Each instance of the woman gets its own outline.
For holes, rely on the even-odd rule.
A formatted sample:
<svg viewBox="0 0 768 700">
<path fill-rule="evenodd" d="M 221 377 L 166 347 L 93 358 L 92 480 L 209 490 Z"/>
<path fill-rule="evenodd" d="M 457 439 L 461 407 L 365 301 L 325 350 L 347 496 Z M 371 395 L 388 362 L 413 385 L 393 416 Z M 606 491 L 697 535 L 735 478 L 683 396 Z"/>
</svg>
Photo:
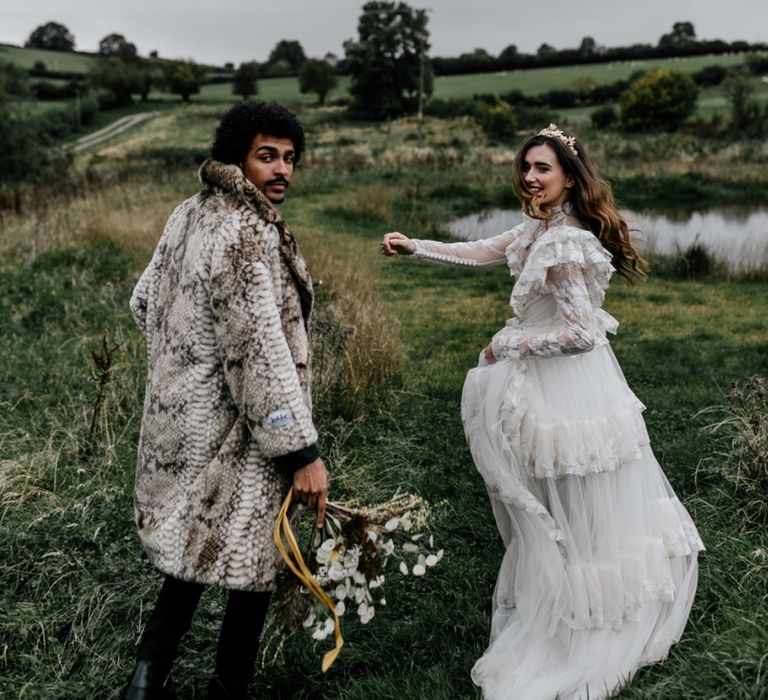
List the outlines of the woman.
<svg viewBox="0 0 768 700">
<path fill-rule="evenodd" d="M 449 244 L 411 239 L 400 233 L 386 233 L 381 249 L 385 255 L 402 254 L 444 263 L 478 267 L 506 261 L 515 280 L 511 300 L 515 315 L 493 338 L 466 379 L 462 400 L 462 419 L 473 458 L 486 483 L 496 521 L 506 549 L 495 588 L 490 646 L 472 669 L 472 677 L 489 699 L 532 700 L 604 698 L 619 690 L 641 666 L 664 659 L 684 629 L 697 583 L 697 552 L 704 548 L 690 517 L 676 497 L 652 453 L 642 417 L 643 405 L 628 387 L 605 336 L 619 325 L 601 306 L 613 270 L 631 281 L 644 276 L 645 263 L 631 241 L 627 225 L 616 209 L 608 185 L 598 178 L 582 144 L 553 124 L 524 142 L 515 160 L 514 185 L 523 205 L 523 224 L 487 240 Z"/>
</svg>

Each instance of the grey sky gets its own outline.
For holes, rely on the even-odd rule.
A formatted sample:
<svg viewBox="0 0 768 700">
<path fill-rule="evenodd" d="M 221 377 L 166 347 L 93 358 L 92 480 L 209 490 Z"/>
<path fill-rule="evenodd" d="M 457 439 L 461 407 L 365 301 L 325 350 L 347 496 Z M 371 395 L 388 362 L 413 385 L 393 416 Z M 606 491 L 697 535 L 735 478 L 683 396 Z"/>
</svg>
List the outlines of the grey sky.
<svg viewBox="0 0 768 700">
<path fill-rule="evenodd" d="M 356 37 L 357 18 L 365 0 L 287 0 L 272 2 L 253 0 L 49 0 L 0 0 L 0 42 L 22 44 L 36 26 L 53 19 L 66 25 L 75 36 L 77 49 L 96 51 L 100 39 L 112 32 L 124 34 L 144 55 L 155 48 L 165 58 L 191 58 L 201 62 L 219 64 L 249 60 L 264 61 L 280 39 L 298 39 L 309 56 L 322 56 L 329 51 L 343 56 L 342 41 Z M 581 0 L 553 0 L 526 3 L 503 0 L 412 0 L 411 6 L 430 8 L 431 55 L 452 56 L 481 47 L 496 55 L 509 44 L 515 44 L 521 52 L 534 52 L 544 41 L 559 49 L 578 46 L 583 36 L 592 36 L 599 44 L 610 46 L 655 42 L 677 21 L 692 21 L 700 39 L 768 41 L 768 6 L 764 0 Z"/>
</svg>

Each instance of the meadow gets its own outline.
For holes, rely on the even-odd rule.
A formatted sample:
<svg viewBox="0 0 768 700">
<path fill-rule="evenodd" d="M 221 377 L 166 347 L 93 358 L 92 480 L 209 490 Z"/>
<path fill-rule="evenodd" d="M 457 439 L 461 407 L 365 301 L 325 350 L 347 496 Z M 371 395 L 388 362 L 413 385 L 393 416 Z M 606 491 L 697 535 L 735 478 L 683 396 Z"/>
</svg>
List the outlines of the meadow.
<svg viewBox="0 0 768 700">
<path fill-rule="evenodd" d="M 511 148 L 488 145 L 472 119 L 425 120 L 425 148 L 417 147 L 415 118 L 380 124 L 346 123 L 337 109 L 303 109 L 310 149 L 282 210 L 305 252 L 319 293 L 316 352 L 330 370 L 317 380 L 317 418 L 335 500 L 383 501 L 401 488 L 427 498 L 432 506 L 431 532 L 446 554 L 441 564 L 420 580 L 390 572 L 384 588 L 387 603 L 366 626 L 344 618 L 345 649 L 326 676 L 319 669 L 325 647 L 300 630 L 286 638 L 268 634 L 252 697 L 408 700 L 478 698 L 468 671 L 487 643 L 491 594 L 502 549 L 483 485 L 467 452 L 458 413 L 462 380 L 483 346 L 508 315 L 510 279 L 504 267 L 472 271 L 380 257 L 377 245 L 384 231 L 400 230 L 419 237 L 441 237 L 448 218 L 499 203 L 514 204 L 509 178 Z M 221 106 L 194 105 L 167 112 L 75 158 L 71 166 L 30 194 L 21 215 L 4 213 L 0 238 L 0 354 L 0 535 L 5 555 L 0 562 L 0 697 L 29 699 L 114 698 L 132 665 L 132 651 L 161 580 L 141 554 L 132 520 L 131 493 L 143 394 L 144 346 L 126 306 L 131 291 L 173 206 L 197 190 L 195 167 L 206 152 Z M 656 455 L 699 526 L 708 551 L 702 556 L 699 591 L 685 635 L 666 663 L 642 670 L 619 698 L 753 700 L 768 697 L 765 656 L 768 645 L 768 544 L 763 523 L 755 522 L 740 492 L 699 465 L 719 449 L 716 437 L 701 430 L 718 415 L 699 412 L 722 402 L 730 383 L 768 372 L 768 297 L 765 280 L 730 280 L 716 275 L 697 281 L 672 277 L 661 260 L 654 275 L 635 287 L 614 281 L 605 308 L 622 322 L 613 346 L 630 384 L 647 407 L 645 415 Z M 718 142 L 660 134 L 632 139 L 588 131 L 581 135 L 622 200 L 652 209 L 659 202 L 657 182 L 674 198 L 674 182 L 698 183 L 687 197 L 723 199 L 750 188 L 754 200 L 766 191 L 764 144 L 749 141 L 726 149 Z M 200 698 L 211 669 L 223 597 L 207 592 L 175 669 L 182 698 Z"/>
</svg>

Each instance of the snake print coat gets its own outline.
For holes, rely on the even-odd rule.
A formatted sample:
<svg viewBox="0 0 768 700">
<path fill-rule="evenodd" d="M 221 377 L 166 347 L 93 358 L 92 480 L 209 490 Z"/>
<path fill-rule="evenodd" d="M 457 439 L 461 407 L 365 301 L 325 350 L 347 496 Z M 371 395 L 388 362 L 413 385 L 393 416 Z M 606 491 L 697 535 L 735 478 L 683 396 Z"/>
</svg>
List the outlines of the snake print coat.
<svg viewBox="0 0 768 700">
<path fill-rule="evenodd" d="M 294 239 L 278 212 L 237 166 L 207 160 L 200 169 L 201 192 L 179 205 L 170 217 L 150 263 L 137 284 L 129 305 L 147 341 L 148 371 L 134 495 L 135 516 L 140 539 L 153 565 L 177 578 L 242 590 L 272 590 L 281 564 L 272 537 L 272 528 L 291 481 L 274 461 L 281 456 L 314 446 L 317 436 L 311 417 L 309 327 L 313 299 L 311 280 Z"/>
</svg>

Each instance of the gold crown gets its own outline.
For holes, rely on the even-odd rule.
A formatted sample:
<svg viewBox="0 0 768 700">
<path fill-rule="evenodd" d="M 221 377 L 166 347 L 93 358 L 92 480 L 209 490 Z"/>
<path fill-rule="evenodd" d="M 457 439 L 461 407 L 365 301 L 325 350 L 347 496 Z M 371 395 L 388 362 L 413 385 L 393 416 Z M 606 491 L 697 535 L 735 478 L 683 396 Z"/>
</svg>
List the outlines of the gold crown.
<svg viewBox="0 0 768 700">
<path fill-rule="evenodd" d="M 575 156 L 578 156 L 578 152 L 575 146 L 575 136 L 566 136 L 564 132 L 560 129 L 559 129 L 555 123 L 550 123 L 550 125 L 544 129 L 541 130 L 538 135 L 541 135 L 559 139 L 562 143 L 568 147 Z"/>
</svg>

